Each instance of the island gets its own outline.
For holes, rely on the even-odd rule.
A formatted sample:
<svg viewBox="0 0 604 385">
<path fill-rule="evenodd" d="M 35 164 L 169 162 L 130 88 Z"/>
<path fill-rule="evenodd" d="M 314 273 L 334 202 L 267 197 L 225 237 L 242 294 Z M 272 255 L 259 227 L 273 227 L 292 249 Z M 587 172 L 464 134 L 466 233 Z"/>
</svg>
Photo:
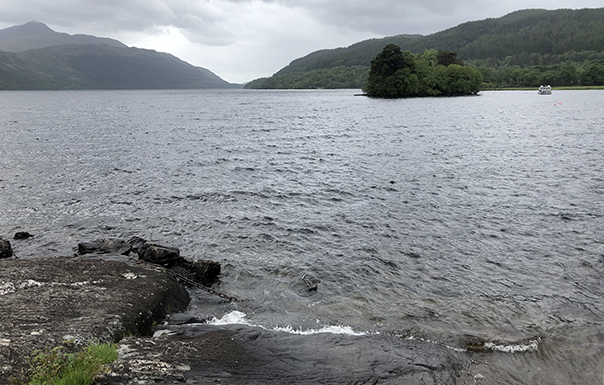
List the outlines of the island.
<svg viewBox="0 0 604 385">
<path fill-rule="evenodd" d="M 456 53 L 447 50 L 443 51 L 429 50 L 419 55 L 414 55 L 408 51 L 402 52 L 400 47 L 394 44 L 388 44 L 371 62 L 370 70 L 367 83 L 363 90 L 367 96 L 381 98 L 399 98 L 429 96 L 443 96 L 474 95 L 478 93 L 483 82 L 483 76 L 477 69 L 465 66 L 462 60 L 458 58 Z"/>
</svg>

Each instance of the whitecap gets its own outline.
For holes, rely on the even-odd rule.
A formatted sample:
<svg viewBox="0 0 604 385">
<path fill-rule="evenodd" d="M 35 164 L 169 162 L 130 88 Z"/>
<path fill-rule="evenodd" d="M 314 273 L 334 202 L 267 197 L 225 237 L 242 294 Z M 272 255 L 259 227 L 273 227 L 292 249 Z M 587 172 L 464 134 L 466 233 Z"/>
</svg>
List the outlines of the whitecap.
<svg viewBox="0 0 604 385">
<path fill-rule="evenodd" d="M 367 332 L 356 332 L 350 326 L 338 325 L 330 325 L 317 329 L 296 329 L 290 325 L 284 326 L 285 327 L 279 326 L 272 328 L 268 328 L 264 326 L 250 323 L 246 318 L 248 316 L 244 313 L 239 311 L 233 311 L 224 315 L 219 319 L 215 317 L 211 320 L 207 324 L 216 325 L 223 325 L 236 324 L 262 328 L 261 329 L 300 335 L 308 335 L 325 333 L 334 334 L 342 334 L 359 336 L 370 334 Z"/>
<path fill-rule="evenodd" d="M 507 353 L 531 352 L 537 350 L 541 339 L 537 338 L 524 343 L 512 344 L 501 344 L 490 342 L 485 342 L 483 346 L 487 349 Z"/>
</svg>

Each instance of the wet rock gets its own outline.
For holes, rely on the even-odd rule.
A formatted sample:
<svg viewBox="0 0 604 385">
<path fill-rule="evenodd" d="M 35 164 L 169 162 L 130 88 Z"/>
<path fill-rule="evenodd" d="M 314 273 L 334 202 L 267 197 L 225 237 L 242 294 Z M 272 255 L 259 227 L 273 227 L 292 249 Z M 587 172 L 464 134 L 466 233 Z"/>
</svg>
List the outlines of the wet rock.
<svg viewBox="0 0 604 385">
<path fill-rule="evenodd" d="M 227 383 L 231 385 L 255 384 L 274 385 L 287 383 L 313 385 L 318 383 L 345 384 L 455 384 L 470 362 L 468 355 L 432 343 L 414 340 L 405 340 L 394 336 L 378 335 L 357 336 L 330 334 L 298 335 L 268 331 L 264 329 L 240 325 L 218 326 L 201 324 L 170 327 L 174 334 L 163 334 L 157 338 L 134 339 L 129 337 L 120 343 L 118 361 L 110 366 L 110 371 L 100 380 L 98 384 L 128 384 Z"/>
<path fill-rule="evenodd" d="M 317 278 L 307 273 L 305 273 L 293 284 L 292 288 L 298 295 L 306 297 L 311 295 L 318 290 L 318 285 L 321 281 Z"/>
<path fill-rule="evenodd" d="M 163 245 L 156 243 L 147 242 L 138 250 L 139 258 L 144 261 L 164 266 L 169 268 L 175 265 L 180 259 L 180 252 L 178 248 L 171 246 Z"/>
<path fill-rule="evenodd" d="M 0 238 L 0 259 L 10 258 L 13 256 L 13 252 L 10 241 L 6 240 L 7 239 Z"/>
<path fill-rule="evenodd" d="M 139 251 L 147 241 L 146 240 L 142 238 L 137 236 L 134 236 L 127 241 L 131 246 L 132 247 L 132 251 L 139 255 L 140 253 Z"/>
<path fill-rule="evenodd" d="M 42 258 L 21 260 L 13 259 L 0 261 L 0 342 L 0 384 L 7 384 L 9 377 L 27 366 L 26 360 L 36 350 L 56 347 L 69 340 L 80 349 L 89 342 L 116 342 L 126 335 L 148 335 L 152 333 L 154 324 L 162 320 L 168 311 L 182 311 L 187 307 L 190 297 L 186 290 L 163 268 L 146 264 L 132 265 L 121 262 L 79 258 Z"/>
<path fill-rule="evenodd" d="M 14 235 L 14 239 L 17 240 L 23 240 L 28 239 L 31 237 L 33 237 L 33 235 L 28 232 L 18 232 Z"/>
<path fill-rule="evenodd" d="M 318 285 L 320 282 L 320 280 L 314 277 L 309 274 L 304 274 L 302 277 L 302 281 L 305 283 L 307 291 L 317 291 Z"/>
<path fill-rule="evenodd" d="M 211 286 L 218 282 L 221 271 L 221 266 L 218 262 L 207 260 L 191 261 L 181 258 L 178 262 L 176 266 L 171 269 L 176 272 L 205 286 Z"/>
<path fill-rule="evenodd" d="M 171 325 L 176 325 L 193 324 L 204 323 L 208 320 L 202 319 L 198 317 L 191 314 L 185 313 L 172 313 L 167 318 L 167 322 Z"/>
<path fill-rule="evenodd" d="M 78 252 L 80 255 L 91 254 L 117 254 L 128 255 L 132 249 L 132 246 L 127 242 L 121 239 L 111 238 L 106 238 L 104 239 L 98 239 L 91 242 L 81 243 L 78 244 Z"/>
</svg>

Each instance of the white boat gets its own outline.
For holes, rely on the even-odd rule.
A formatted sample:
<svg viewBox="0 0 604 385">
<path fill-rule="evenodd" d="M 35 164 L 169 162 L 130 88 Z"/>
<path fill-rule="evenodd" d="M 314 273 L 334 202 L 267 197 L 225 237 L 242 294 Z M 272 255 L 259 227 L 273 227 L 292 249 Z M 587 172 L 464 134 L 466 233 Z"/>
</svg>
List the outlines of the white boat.
<svg viewBox="0 0 604 385">
<path fill-rule="evenodd" d="M 545 86 L 541 85 L 538 92 L 541 95 L 551 95 L 552 91 L 551 86 L 549 85 Z"/>
</svg>

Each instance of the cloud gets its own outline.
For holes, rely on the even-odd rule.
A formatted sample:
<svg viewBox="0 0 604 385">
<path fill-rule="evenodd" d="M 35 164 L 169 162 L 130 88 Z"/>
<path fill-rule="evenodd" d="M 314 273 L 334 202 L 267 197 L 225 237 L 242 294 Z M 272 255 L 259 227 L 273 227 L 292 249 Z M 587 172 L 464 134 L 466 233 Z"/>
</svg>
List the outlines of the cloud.
<svg viewBox="0 0 604 385">
<path fill-rule="evenodd" d="M 0 16 L 0 29 L 34 20 L 44 22 L 57 31 L 71 33 L 82 33 L 115 38 L 127 44 L 171 53 L 193 64 L 207 68 L 229 81 L 241 82 L 262 76 L 269 76 L 293 60 L 317 50 L 346 46 L 365 39 L 400 34 L 431 34 L 464 22 L 502 16 L 517 9 L 542 8 L 550 9 L 565 8 L 602 7 L 601 0 L 509 0 L 503 3 L 486 0 L 235 0 L 3 0 Z"/>
</svg>

